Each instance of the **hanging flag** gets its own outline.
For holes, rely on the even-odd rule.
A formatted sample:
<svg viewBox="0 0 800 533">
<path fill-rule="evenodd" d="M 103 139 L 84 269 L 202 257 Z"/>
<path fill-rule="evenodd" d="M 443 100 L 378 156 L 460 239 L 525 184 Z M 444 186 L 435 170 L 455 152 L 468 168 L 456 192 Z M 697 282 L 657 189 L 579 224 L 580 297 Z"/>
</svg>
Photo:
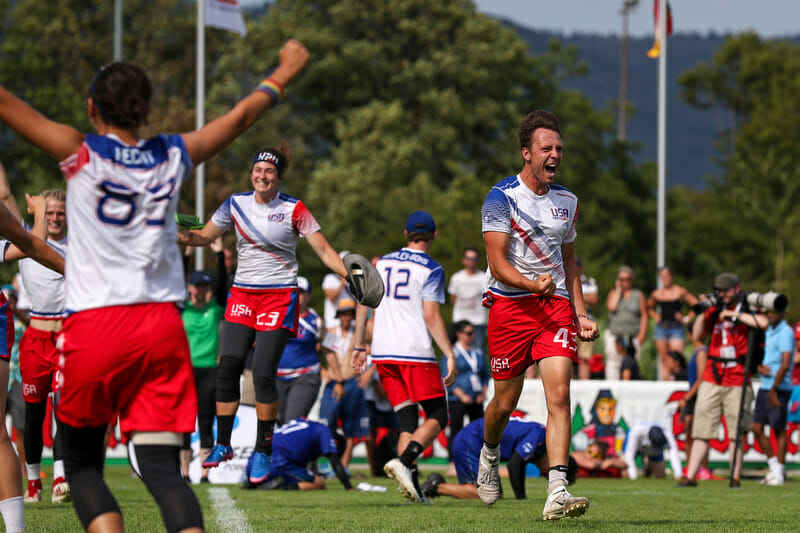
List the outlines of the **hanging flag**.
<svg viewBox="0 0 800 533">
<path fill-rule="evenodd" d="M 246 36 L 246 28 L 240 8 L 238 0 L 205 0 L 205 17 L 207 26 L 238 32 L 242 36 Z"/>
<path fill-rule="evenodd" d="M 654 23 L 655 27 L 654 32 L 654 42 L 652 48 L 647 53 L 648 57 L 654 58 L 658 58 L 660 54 L 660 43 L 661 39 L 660 32 L 660 24 L 659 17 L 660 9 L 659 0 L 654 0 Z M 666 9 L 667 14 L 666 27 L 666 34 L 668 38 L 672 33 L 672 16 L 669 2 L 667 2 Z"/>
</svg>

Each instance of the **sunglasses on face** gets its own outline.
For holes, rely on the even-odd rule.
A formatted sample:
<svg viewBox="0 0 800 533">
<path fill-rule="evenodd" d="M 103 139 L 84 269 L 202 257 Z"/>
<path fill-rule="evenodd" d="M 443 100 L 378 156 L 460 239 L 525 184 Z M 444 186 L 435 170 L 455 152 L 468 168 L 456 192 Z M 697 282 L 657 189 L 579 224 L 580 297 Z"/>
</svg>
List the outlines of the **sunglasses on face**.
<svg viewBox="0 0 800 533">
<path fill-rule="evenodd" d="M 477 261 L 480 259 L 476 256 L 465 256 L 464 259 L 468 261 Z"/>
<path fill-rule="evenodd" d="M 461 333 L 468 336 L 473 336 L 474 334 L 474 330 L 470 330 L 468 331 L 462 331 Z"/>
</svg>

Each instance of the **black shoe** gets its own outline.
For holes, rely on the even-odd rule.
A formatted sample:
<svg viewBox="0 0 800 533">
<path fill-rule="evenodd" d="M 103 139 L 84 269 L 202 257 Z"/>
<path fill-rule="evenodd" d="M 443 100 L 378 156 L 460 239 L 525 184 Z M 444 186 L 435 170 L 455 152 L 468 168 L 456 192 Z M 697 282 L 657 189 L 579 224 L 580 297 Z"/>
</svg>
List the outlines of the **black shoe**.
<svg viewBox="0 0 800 533">
<path fill-rule="evenodd" d="M 201 484 L 205 484 L 210 483 L 209 478 L 207 477 L 201 477 L 200 482 Z"/>
<path fill-rule="evenodd" d="M 682 478 L 678 483 L 676 486 L 679 487 L 697 487 L 697 482 L 698 481 L 685 478 Z"/>
<path fill-rule="evenodd" d="M 730 484 L 730 488 L 741 488 L 741 481 L 738 479 L 733 479 Z"/>
<path fill-rule="evenodd" d="M 437 473 L 432 473 L 427 479 L 421 486 L 421 490 L 423 495 L 430 498 L 438 496 L 438 488 L 441 483 L 445 482 L 445 478 L 441 474 Z"/>
</svg>

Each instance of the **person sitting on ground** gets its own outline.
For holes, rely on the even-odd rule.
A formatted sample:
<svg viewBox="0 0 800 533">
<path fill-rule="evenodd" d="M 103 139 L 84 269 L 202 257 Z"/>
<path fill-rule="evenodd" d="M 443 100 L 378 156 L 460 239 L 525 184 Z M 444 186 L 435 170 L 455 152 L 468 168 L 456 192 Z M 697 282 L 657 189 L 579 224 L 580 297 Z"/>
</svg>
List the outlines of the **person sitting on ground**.
<svg viewBox="0 0 800 533">
<path fill-rule="evenodd" d="M 613 455 L 609 456 L 609 445 L 606 441 L 598 440 L 593 440 L 589 444 L 586 450 L 575 450 L 569 455 L 576 461 L 578 469 L 576 477 L 595 477 L 620 478 L 627 467 L 626 463 L 620 458 Z"/>
<path fill-rule="evenodd" d="M 247 466 L 246 478 L 242 487 L 246 489 L 274 490 L 278 489 L 289 490 L 304 490 L 325 489 L 325 480 L 313 470 L 308 468 L 309 464 L 316 465 L 316 459 L 326 456 L 334 472 L 347 491 L 352 489 L 348 474 L 340 460 L 345 443 L 344 437 L 336 433 L 332 433 L 326 425 L 299 417 L 277 428 L 274 433 L 272 462 L 269 474 L 265 482 L 261 484 L 250 483 L 250 473 L 253 461 L 252 454 Z"/>
<path fill-rule="evenodd" d="M 548 471 L 549 465 L 545 440 L 546 431 L 544 425 L 512 416 L 505 429 L 499 446 L 500 460 L 508 462 L 509 477 L 516 499 L 526 499 L 525 487 L 526 467 L 527 463 L 535 463 L 542 473 Z M 484 419 L 481 418 L 470 423 L 457 434 L 452 446 L 452 457 L 456 467 L 458 483 L 446 483 L 444 477 L 438 473 L 432 473 L 422 485 L 423 494 L 428 498 L 444 495 L 460 499 L 479 499 L 476 485 L 480 454 L 483 443 Z M 574 483 L 578 465 L 572 460 L 568 466 L 567 479 L 570 485 Z"/>
</svg>

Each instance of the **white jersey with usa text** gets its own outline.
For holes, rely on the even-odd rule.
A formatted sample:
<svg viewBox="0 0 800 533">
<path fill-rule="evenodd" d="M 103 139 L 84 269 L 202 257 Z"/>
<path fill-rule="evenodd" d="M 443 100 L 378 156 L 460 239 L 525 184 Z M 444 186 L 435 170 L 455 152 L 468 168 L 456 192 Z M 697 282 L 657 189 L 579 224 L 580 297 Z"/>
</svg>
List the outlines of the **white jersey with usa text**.
<svg viewBox="0 0 800 533">
<path fill-rule="evenodd" d="M 280 192 L 270 203 L 264 204 L 256 202 L 254 191 L 232 195 L 217 209 L 211 220 L 216 226 L 227 231 L 235 229 L 237 237 L 237 266 L 233 286 L 246 289 L 292 288 L 296 286 L 298 267 L 295 254 L 298 237 L 305 237 L 320 230 L 320 226 L 302 202 Z"/>
<path fill-rule="evenodd" d="M 66 209 L 71 242 L 66 261 L 66 311 L 71 312 L 110 306 L 154 302 L 183 302 L 186 297 L 182 258 L 177 242 L 177 225 L 175 219 L 179 188 L 193 167 L 181 135 L 163 135 L 141 140 L 134 146 L 126 144 L 113 134 L 101 135 L 88 134 L 79 151 L 60 163 L 68 182 Z"/>
<path fill-rule="evenodd" d="M 426 253 L 408 248 L 403 249 L 384 256 L 377 262 L 376 267 L 382 277 L 385 288 L 384 297 L 375 311 L 375 319 L 371 349 L 373 363 L 438 364 L 424 317 L 423 301 L 435 301 L 442 305 L 445 301 L 445 276 L 443 268 Z"/>
<path fill-rule="evenodd" d="M 509 234 L 508 261 L 525 277 L 532 280 L 545 273 L 551 274 L 556 284 L 556 295 L 568 298 L 561 246 L 573 242 L 577 236 L 575 227 L 578 211 L 578 201 L 576 196 L 564 187 L 555 184 L 550 186 L 547 193 L 540 196 L 523 183 L 518 175 L 503 179 L 493 187 L 485 200 L 481 210 L 483 232 L 500 232 Z M 488 272 L 488 291 L 499 297 L 517 297 L 532 294 L 520 288 L 508 286 L 497 280 Z"/>
<path fill-rule="evenodd" d="M 25 258 L 18 261 L 18 266 L 22 282 L 29 293 L 31 318 L 54 320 L 64 318 L 65 300 L 64 276 L 52 270 L 29 258 Z M 47 244 L 63 257 L 66 257 L 68 238 L 56 241 L 48 238 Z M 10 241 L 2 240 L 0 244 L 0 249 L 5 253 Z M 22 226 L 28 231 L 32 228 L 23 221 Z"/>
</svg>

